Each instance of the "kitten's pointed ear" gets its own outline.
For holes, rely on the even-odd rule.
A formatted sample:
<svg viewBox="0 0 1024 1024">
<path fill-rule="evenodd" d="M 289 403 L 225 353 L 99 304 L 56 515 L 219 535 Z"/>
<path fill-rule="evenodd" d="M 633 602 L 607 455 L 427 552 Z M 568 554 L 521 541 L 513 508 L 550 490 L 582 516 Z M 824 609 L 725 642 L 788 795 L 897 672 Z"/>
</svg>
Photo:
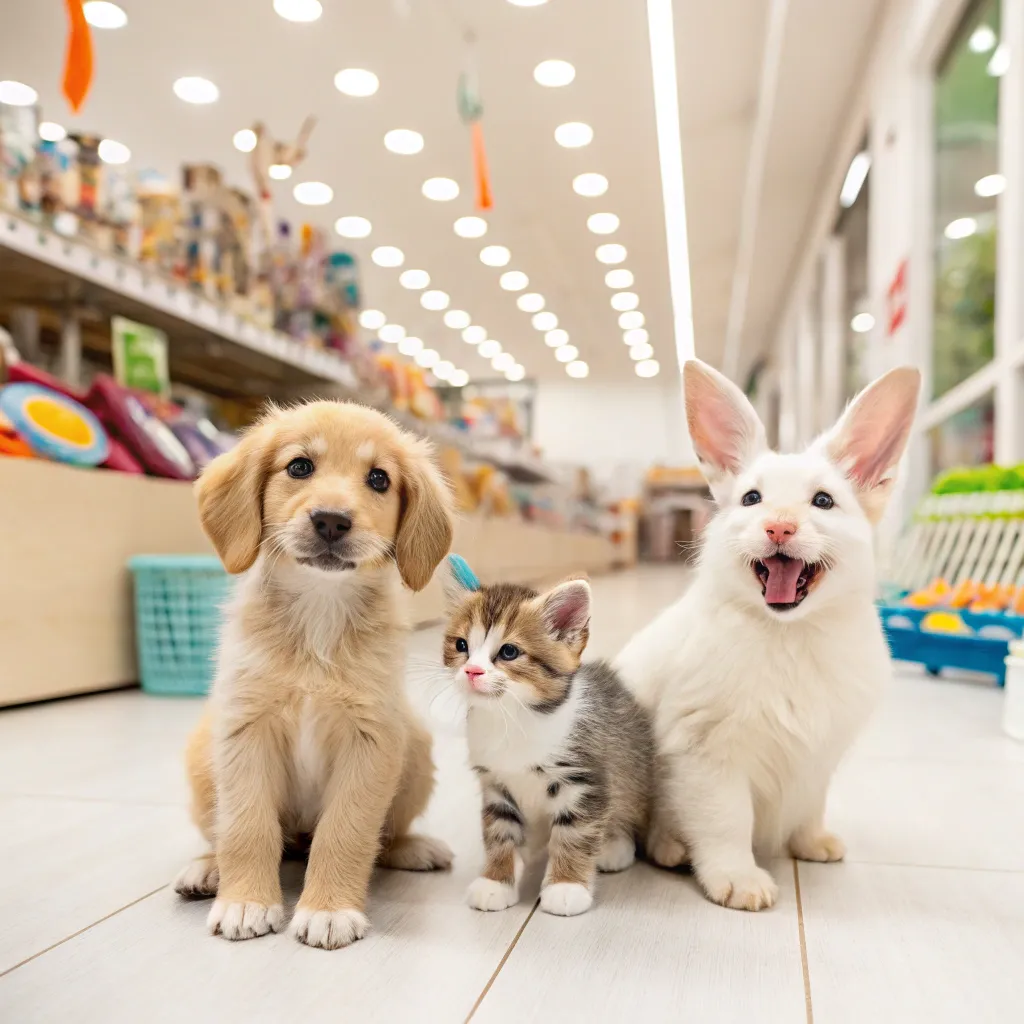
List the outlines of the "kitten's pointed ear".
<svg viewBox="0 0 1024 1024">
<path fill-rule="evenodd" d="M 692 359 L 685 362 L 683 370 L 686 415 L 692 444 L 705 476 L 713 491 L 717 484 L 736 474 L 767 446 L 765 431 L 753 407 L 742 391 L 725 376 L 699 360 Z"/>
<path fill-rule="evenodd" d="M 589 625 L 591 606 L 591 589 L 586 579 L 572 579 L 558 585 L 541 597 L 541 612 L 548 630 L 559 642 L 567 645 L 578 655 L 584 649 L 589 638 Z"/>
<path fill-rule="evenodd" d="M 921 378 L 919 371 L 912 367 L 900 367 L 890 371 L 871 384 L 857 396 L 834 427 L 814 444 L 816 448 L 824 451 L 829 458 L 840 467 L 856 489 L 869 518 L 880 518 L 911 431 L 919 397 Z"/>
<path fill-rule="evenodd" d="M 459 602 L 468 594 L 479 590 L 481 585 L 479 580 L 466 561 L 460 556 L 454 553 L 448 555 L 445 561 L 445 570 L 441 577 L 446 600 L 449 605 L 454 605 Z"/>
</svg>

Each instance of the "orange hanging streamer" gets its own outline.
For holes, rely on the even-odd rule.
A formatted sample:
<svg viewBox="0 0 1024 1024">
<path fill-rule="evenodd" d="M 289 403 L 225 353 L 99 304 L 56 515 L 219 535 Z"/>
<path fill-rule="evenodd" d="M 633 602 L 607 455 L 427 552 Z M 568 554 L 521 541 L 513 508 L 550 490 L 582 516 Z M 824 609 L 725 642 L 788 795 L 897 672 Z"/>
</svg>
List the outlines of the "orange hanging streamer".
<svg viewBox="0 0 1024 1024">
<path fill-rule="evenodd" d="M 471 128 L 473 158 L 477 192 L 477 207 L 482 210 L 490 210 L 493 206 L 493 197 L 483 136 L 482 126 L 479 119 L 472 121 Z"/>
<path fill-rule="evenodd" d="M 74 114 L 79 112 L 90 90 L 93 74 L 93 49 L 91 31 L 84 14 L 83 0 L 65 0 L 69 24 L 69 31 L 64 73 L 62 85 L 63 92 Z"/>
</svg>

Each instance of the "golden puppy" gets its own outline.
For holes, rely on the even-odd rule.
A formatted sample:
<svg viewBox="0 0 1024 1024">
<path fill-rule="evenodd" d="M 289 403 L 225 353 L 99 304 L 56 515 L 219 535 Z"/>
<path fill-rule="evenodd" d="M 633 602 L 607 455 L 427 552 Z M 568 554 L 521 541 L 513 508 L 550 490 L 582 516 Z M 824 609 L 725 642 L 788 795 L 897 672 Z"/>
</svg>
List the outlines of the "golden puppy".
<svg viewBox="0 0 1024 1024">
<path fill-rule="evenodd" d="M 425 808 L 434 784 L 430 735 L 416 719 L 404 694 L 404 644 L 407 627 L 399 607 L 401 582 L 420 591 L 451 546 L 452 528 L 449 492 L 430 459 L 429 447 L 374 410 L 352 404 L 322 401 L 271 413 L 248 432 L 234 450 L 213 460 L 196 485 L 201 522 L 229 572 L 242 575 L 225 615 L 218 666 L 207 715 L 190 740 L 187 759 L 195 821 L 214 849 L 185 868 L 175 885 L 183 896 L 217 896 L 208 917 L 209 930 L 232 940 L 259 936 L 284 925 L 279 869 L 284 846 L 312 834 L 305 884 L 291 926 L 298 940 L 313 946 L 335 949 L 363 936 L 369 926 L 364 910 L 374 860 L 395 868 L 426 870 L 450 866 L 451 850 L 437 840 L 408 833 L 411 823 Z"/>
</svg>

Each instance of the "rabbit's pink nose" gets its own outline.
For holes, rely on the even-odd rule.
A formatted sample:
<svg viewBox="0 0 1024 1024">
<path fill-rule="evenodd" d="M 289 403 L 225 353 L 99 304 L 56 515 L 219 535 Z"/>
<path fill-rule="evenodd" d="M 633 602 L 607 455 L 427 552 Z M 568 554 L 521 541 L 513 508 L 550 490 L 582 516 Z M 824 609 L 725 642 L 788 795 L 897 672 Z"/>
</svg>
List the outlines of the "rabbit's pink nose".
<svg viewBox="0 0 1024 1024">
<path fill-rule="evenodd" d="M 774 543 L 781 544 L 791 539 L 797 531 L 797 523 L 790 521 L 770 521 L 765 524 L 765 531 L 769 539 Z"/>
</svg>

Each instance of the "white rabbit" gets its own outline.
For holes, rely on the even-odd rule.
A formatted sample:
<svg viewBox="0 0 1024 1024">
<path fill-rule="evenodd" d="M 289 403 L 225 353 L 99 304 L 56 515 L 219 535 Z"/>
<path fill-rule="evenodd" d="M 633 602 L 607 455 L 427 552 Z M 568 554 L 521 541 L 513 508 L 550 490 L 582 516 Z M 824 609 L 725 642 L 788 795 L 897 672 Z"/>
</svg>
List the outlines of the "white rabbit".
<svg viewBox="0 0 1024 1024">
<path fill-rule="evenodd" d="M 770 874 L 755 863 L 754 849 L 768 857 L 787 848 L 796 858 L 823 862 L 843 859 L 845 847 L 823 824 L 827 790 L 836 765 L 871 712 L 890 673 L 890 659 L 873 604 L 875 586 L 872 528 L 882 515 L 913 422 L 921 379 L 913 368 L 894 369 L 861 392 L 833 429 L 800 454 L 777 454 L 767 448 L 763 426 L 742 391 L 718 372 L 694 359 L 683 366 L 686 407 L 691 439 L 719 510 L 706 528 L 695 580 L 685 595 L 627 643 L 615 665 L 654 718 L 662 769 L 647 853 L 667 868 L 689 862 L 709 899 L 735 909 L 757 910 L 773 905 L 779 889 Z"/>
</svg>

